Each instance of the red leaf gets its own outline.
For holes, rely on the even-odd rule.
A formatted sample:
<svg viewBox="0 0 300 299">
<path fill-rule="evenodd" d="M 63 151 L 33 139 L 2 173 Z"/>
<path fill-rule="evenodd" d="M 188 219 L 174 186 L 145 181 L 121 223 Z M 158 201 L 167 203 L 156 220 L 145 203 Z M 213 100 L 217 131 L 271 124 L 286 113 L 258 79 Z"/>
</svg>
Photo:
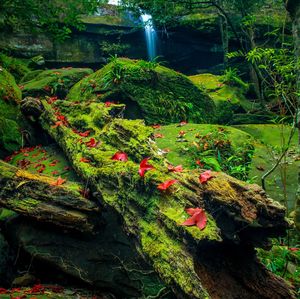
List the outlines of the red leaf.
<svg viewBox="0 0 300 299">
<path fill-rule="evenodd" d="M 97 146 L 97 143 L 95 139 L 94 138 L 90 138 L 90 140 L 89 141 L 85 143 L 88 147 L 92 148 Z"/>
<path fill-rule="evenodd" d="M 91 160 L 83 157 L 81 159 L 80 157 L 80 162 L 86 163 L 90 163 L 91 161 Z"/>
<path fill-rule="evenodd" d="M 182 172 L 183 170 L 183 169 L 182 165 L 180 165 L 176 166 L 176 167 L 170 164 L 168 166 L 168 170 L 171 172 Z"/>
<path fill-rule="evenodd" d="M 56 170 L 54 171 L 52 171 L 51 174 L 54 175 L 58 175 L 60 173 Z"/>
<path fill-rule="evenodd" d="M 212 171 L 208 170 L 206 171 L 201 174 L 200 173 L 199 180 L 202 185 L 203 184 L 205 183 L 213 177 L 211 174 L 211 172 Z"/>
<path fill-rule="evenodd" d="M 41 164 L 41 167 L 36 171 L 40 173 L 42 173 L 45 169 L 47 167 L 43 164 Z"/>
<path fill-rule="evenodd" d="M 183 126 L 187 124 L 187 122 L 185 121 L 181 121 L 178 126 Z"/>
<path fill-rule="evenodd" d="M 105 107 L 107 107 L 107 108 L 111 106 L 111 105 L 115 105 L 115 102 L 112 102 L 109 101 L 105 102 Z"/>
<path fill-rule="evenodd" d="M 207 217 L 204 210 L 200 208 L 191 208 L 186 210 L 186 211 L 191 217 L 186 220 L 186 221 L 182 223 L 182 225 L 187 226 L 192 226 L 196 225 L 200 230 L 202 230 L 206 227 L 207 221 Z"/>
<path fill-rule="evenodd" d="M 23 160 L 19 160 L 17 163 L 17 166 L 23 169 L 27 169 L 28 167 L 31 163 L 30 161 L 26 159 L 21 159 Z"/>
<path fill-rule="evenodd" d="M 118 152 L 114 154 L 111 159 L 114 160 L 125 162 L 129 161 L 128 160 L 128 155 L 126 153 L 122 152 Z"/>
<path fill-rule="evenodd" d="M 171 180 L 168 180 L 158 185 L 157 188 L 158 189 L 161 191 L 167 190 L 169 187 L 179 181 L 175 179 Z"/>
<path fill-rule="evenodd" d="M 296 252 L 300 249 L 296 247 L 292 247 L 287 249 L 292 252 Z"/>
<path fill-rule="evenodd" d="M 45 289 L 43 285 L 39 284 L 35 285 L 27 292 L 31 294 L 35 293 L 34 294 L 38 293 L 40 294 L 44 294 Z"/>
<path fill-rule="evenodd" d="M 56 164 L 60 161 L 58 160 L 54 160 L 48 165 L 52 167 L 55 166 L 56 166 Z"/>
<path fill-rule="evenodd" d="M 187 133 L 184 131 L 180 131 L 179 134 L 179 136 L 183 136 Z"/>
<path fill-rule="evenodd" d="M 90 135 L 90 131 L 89 130 L 81 133 L 77 133 L 80 135 L 78 136 L 84 137 L 88 137 Z"/>
<path fill-rule="evenodd" d="M 157 124 L 155 124 L 151 126 L 153 129 L 157 129 L 161 128 L 161 125 Z"/>
<path fill-rule="evenodd" d="M 148 171 L 154 169 L 154 167 L 152 165 L 148 164 L 148 160 L 151 158 L 146 158 L 142 160 L 140 164 L 140 167 L 138 172 L 141 177 L 144 177 L 146 171 Z"/>
<path fill-rule="evenodd" d="M 60 177 L 58 177 L 56 181 L 50 184 L 53 186 L 58 186 L 64 184 L 66 181 L 67 180 Z"/>
<path fill-rule="evenodd" d="M 49 105 L 50 104 L 51 105 L 52 104 L 56 101 L 57 101 L 58 98 L 56 97 L 49 97 L 47 101 Z"/>
<path fill-rule="evenodd" d="M 51 128 L 56 128 L 63 125 L 63 122 L 61 121 L 58 121 L 56 122 L 55 123 L 52 127 L 51 125 Z"/>
<path fill-rule="evenodd" d="M 8 292 L 8 290 L 4 288 L 0 288 L 0 294 L 7 294 Z"/>
<path fill-rule="evenodd" d="M 64 169 L 65 171 L 69 171 L 70 170 L 70 166 L 65 166 Z"/>
<path fill-rule="evenodd" d="M 51 87 L 47 85 L 46 87 L 45 85 L 43 89 L 48 92 L 51 91 Z"/>
<path fill-rule="evenodd" d="M 5 157 L 3 161 L 8 162 L 10 162 L 12 159 L 12 155 Z M 1 288 L 0 287 L 0 289 L 1 289 Z"/>
<path fill-rule="evenodd" d="M 204 167 L 204 165 L 200 160 L 196 160 L 196 162 L 195 162 L 198 166 L 203 167 Z"/>
<path fill-rule="evenodd" d="M 163 138 L 164 136 L 164 135 L 160 133 L 156 133 L 155 135 L 154 133 L 154 138 Z"/>
</svg>

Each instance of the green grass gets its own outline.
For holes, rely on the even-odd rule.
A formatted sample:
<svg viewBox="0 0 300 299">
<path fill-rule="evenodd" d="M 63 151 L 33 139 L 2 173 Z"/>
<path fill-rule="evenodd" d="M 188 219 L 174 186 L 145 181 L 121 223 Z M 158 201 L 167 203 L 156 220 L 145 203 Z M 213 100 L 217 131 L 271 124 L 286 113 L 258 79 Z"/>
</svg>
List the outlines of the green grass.
<svg viewBox="0 0 300 299">
<path fill-rule="evenodd" d="M 168 149 L 171 151 L 165 156 L 172 164 L 176 165 L 181 164 L 187 168 L 195 168 L 195 161 L 188 160 L 188 157 L 181 152 L 182 147 L 190 145 L 198 139 L 194 136 L 198 133 L 204 135 L 208 133 L 213 130 L 220 128 L 225 128 L 228 132 L 228 137 L 232 142 L 233 146 L 237 148 L 241 147 L 252 139 L 250 135 L 242 131 L 232 127 L 221 126 L 217 125 L 203 124 L 188 124 L 179 128 L 177 124 L 172 125 L 164 126 L 154 132 L 157 133 L 161 133 L 165 137 L 156 139 L 157 145 L 162 149 Z M 176 142 L 178 134 L 181 130 L 186 132 L 185 139 L 189 142 Z"/>
</svg>

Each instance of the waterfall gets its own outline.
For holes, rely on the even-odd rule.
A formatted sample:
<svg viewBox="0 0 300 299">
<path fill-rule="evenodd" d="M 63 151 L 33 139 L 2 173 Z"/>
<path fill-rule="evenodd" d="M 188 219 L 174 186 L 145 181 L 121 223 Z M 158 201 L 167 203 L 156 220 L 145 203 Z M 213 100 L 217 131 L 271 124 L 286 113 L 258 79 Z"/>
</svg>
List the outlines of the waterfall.
<svg viewBox="0 0 300 299">
<path fill-rule="evenodd" d="M 148 14 L 141 14 L 141 17 L 143 24 L 145 32 L 145 36 L 147 48 L 148 60 L 152 61 L 153 60 L 154 60 L 157 55 L 157 44 L 156 46 L 157 38 L 157 34 L 153 25 L 152 16 Z M 120 0 L 109 0 L 107 4 L 116 5 L 120 5 Z"/>
<path fill-rule="evenodd" d="M 144 25 L 145 34 L 147 49 L 148 54 L 148 58 L 150 61 L 154 60 L 157 55 L 156 52 L 156 47 L 157 35 L 153 25 L 152 16 L 147 14 L 142 14 L 141 17 L 142 20 Z"/>
</svg>

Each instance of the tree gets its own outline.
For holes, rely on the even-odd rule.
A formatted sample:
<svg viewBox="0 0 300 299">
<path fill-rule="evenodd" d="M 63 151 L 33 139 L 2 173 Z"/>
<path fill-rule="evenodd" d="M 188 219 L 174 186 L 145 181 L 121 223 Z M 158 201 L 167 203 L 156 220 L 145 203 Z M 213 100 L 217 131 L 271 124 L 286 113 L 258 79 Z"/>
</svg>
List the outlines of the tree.
<svg viewBox="0 0 300 299">
<path fill-rule="evenodd" d="M 0 28 L 11 31 L 17 30 L 24 30 L 25 27 L 34 32 L 42 30 L 49 34 L 56 39 L 63 40 L 68 37 L 72 31 L 72 27 L 78 30 L 82 30 L 84 27 L 79 17 L 83 14 L 89 14 L 95 12 L 99 5 L 108 2 L 105 0 L 68 0 L 64 1 L 60 0 L 48 1 L 36 0 L 4 0 L 0 2 Z"/>
</svg>

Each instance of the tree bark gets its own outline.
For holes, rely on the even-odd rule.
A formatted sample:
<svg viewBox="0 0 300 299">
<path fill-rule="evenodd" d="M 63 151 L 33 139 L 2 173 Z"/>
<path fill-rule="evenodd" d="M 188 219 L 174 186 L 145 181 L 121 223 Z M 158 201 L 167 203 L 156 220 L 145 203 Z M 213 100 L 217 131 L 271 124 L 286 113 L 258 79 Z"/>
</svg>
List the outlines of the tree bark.
<svg viewBox="0 0 300 299">
<path fill-rule="evenodd" d="M 40 222 L 50 223 L 63 228 L 83 232 L 92 232 L 95 228 L 98 221 L 99 223 L 99 209 L 94 203 L 83 198 L 78 192 L 74 191 L 68 186 L 53 186 L 50 184 L 55 183 L 55 179 L 41 175 L 34 175 L 28 172 L 10 165 L 4 162 L 0 161 L 0 206 L 7 208 L 25 216 L 32 218 Z"/>
<path fill-rule="evenodd" d="M 293 291 L 283 280 L 270 274 L 256 261 L 253 252 L 254 246 L 267 246 L 269 237 L 284 235 L 288 225 L 284 217 L 285 211 L 283 207 L 269 198 L 261 188 L 256 185 L 249 185 L 222 173 L 213 173 L 213 178 L 205 184 L 199 184 L 199 171 L 185 171 L 181 173 L 169 173 L 164 160 L 158 154 L 158 150 L 151 137 L 153 129 L 145 126 L 141 120 L 114 119 L 111 115 L 115 115 L 114 107 L 105 107 L 104 103 L 86 102 L 57 101 L 51 105 L 43 101 L 45 110 L 41 117 L 41 122 L 44 128 L 62 148 L 78 174 L 90 183 L 91 187 L 98 192 L 98 198 L 104 206 L 117 212 L 122 219 L 125 231 L 133 237 L 138 252 L 147 259 L 166 284 L 172 288 L 178 298 L 220 298 L 214 295 L 217 289 L 223 294 L 223 298 L 233 298 L 243 293 L 243 298 L 295 298 Z M 196 227 L 188 227 L 180 225 L 189 217 L 184 210 L 189 207 L 198 207 L 205 208 L 208 219 L 208 223 L 205 229 L 201 231 Z M 232 247 L 238 252 L 244 252 L 249 271 L 242 271 L 244 279 L 240 279 L 240 266 L 235 262 Z M 146 157 L 152 157 L 151 163 L 156 169 L 147 171 L 144 178 L 138 176 L 139 162 Z M 230 284 L 225 286 L 219 286 L 219 280 L 209 279 L 210 274 L 218 270 L 225 273 Z M 177 183 L 165 192 L 157 191 L 157 185 L 168 179 L 176 179 Z M 115 161 L 110 158 L 118 151 L 126 152 L 130 158 L 128 162 Z M 204 251 L 208 245 L 216 249 L 212 260 L 205 259 Z M 89 130 L 93 134 L 83 139 L 77 134 L 78 130 Z M 211 270 L 217 259 L 228 261 L 228 265 L 220 264 L 219 269 Z M 53 126 L 57 121 L 58 113 L 67 119 L 63 125 Z M 83 163 L 81 157 L 87 158 L 91 163 Z M 270 281 L 274 287 L 271 295 L 269 288 Z M 260 280 L 252 279 L 260 272 Z M 230 263 L 236 271 L 230 269 Z"/>
</svg>

